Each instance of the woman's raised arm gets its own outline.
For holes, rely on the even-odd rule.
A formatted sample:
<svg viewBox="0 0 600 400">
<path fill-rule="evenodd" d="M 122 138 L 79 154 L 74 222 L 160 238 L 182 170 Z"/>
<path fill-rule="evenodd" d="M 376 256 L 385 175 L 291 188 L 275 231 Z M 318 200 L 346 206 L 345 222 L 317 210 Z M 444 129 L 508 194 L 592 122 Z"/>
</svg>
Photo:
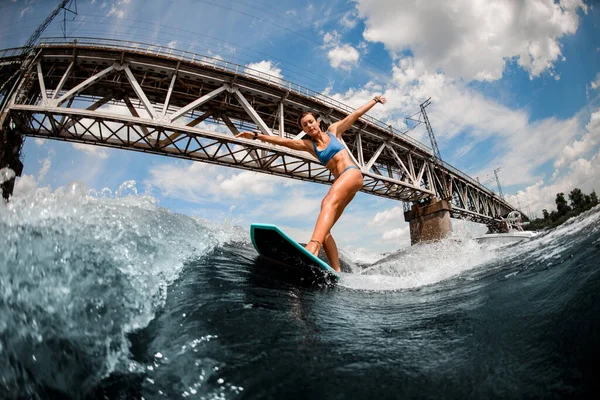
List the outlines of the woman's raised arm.
<svg viewBox="0 0 600 400">
<path fill-rule="evenodd" d="M 328 130 L 339 138 L 351 125 L 374 106 L 374 105 L 379 103 L 383 104 L 387 103 L 385 97 L 381 96 L 376 96 L 367 103 L 357 109 L 342 120 L 334 123 L 329 126 Z"/>
</svg>

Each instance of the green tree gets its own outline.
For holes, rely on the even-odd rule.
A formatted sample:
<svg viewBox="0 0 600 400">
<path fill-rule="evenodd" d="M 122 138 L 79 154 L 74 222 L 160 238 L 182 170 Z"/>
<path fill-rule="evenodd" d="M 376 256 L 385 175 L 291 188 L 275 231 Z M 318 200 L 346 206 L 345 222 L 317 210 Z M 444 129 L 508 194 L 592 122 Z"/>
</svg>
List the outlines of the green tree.
<svg viewBox="0 0 600 400">
<path fill-rule="evenodd" d="M 573 209 L 583 209 L 586 205 L 585 201 L 585 197 L 583 193 L 580 188 L 575 188 L 570 192 L 568 196 L 570 201 L 570 204 Z"/>
<path fill-rule="evenodd" d="M 566 201 L 564 193 L 560 192 L 562 193 L 557 193 L 555 201 L 557 208 L 558 215 L 561 216 L 565 214 L 569 211 L 571 210 Z"/>
<path fill-rule="evenodd" d="M 594 189 L 589 195 L 584 193 L 578 188 L 576 188 L 569 193 L 569 198 L 571 202 L 571 206 L 569 206 L 564 193 L 557 193 L 555 201 L 557 209 L 550 212 L 546 209 L 542 209 L 543 218 L 538 218 L 531 222 L 525 229 L 528 230 L 534 230 L 550 228 L 555 228 L 570 218 L 579 214 L 599 204 L 598 196 Z"/>
<path fill-rule="evenodd" d="M 591 203 L 592 206 L 594 206 L 598 204 L 598 197 L 595 191 L 596 190 L 593 190 L 590 195 Z"/>
</svg>

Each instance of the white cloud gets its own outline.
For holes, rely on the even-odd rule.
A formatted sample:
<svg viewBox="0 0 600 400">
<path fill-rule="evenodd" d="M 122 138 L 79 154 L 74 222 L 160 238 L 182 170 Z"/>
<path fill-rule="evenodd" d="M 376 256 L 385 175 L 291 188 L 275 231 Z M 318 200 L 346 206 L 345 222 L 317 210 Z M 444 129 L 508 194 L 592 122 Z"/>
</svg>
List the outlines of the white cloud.
<svg viewBox="0 0 600 400">
<path fill-rule="evenodd" d="M 327 54 L 330 61 L 330 65 L 334 68 L 340 68 L 345 70 L 349 70 L 355 65 L 356 65 L 360 57 L 358 51 L 353 47 L 347 44 L 343 44 L 345 45 L 338 46 L 330 50 Z"/>
<path fill-rule="evenodd" d="M 114 4 L 106 15 L 106 17 L 115 16 L 119 18 L 124 18 L 125 14 L 126 13 L 122 10 L 117 9 Z"/>
<path fill-rule="evenodd" d="M 398 206 L 377 213 L 373 219 L 372 225 L 378 226 L 383 225 L 390 222 L 390 221 L 394 221 L 403 220 L 404 212 L 402 206 Z"/>
<path fill-rule="evenodd" d="M 368 41 L 383 43 L 389 51 L 397 55 L 410 48 L 416 59 L 421 60 L 430 72 L 440 68 L 448 75 L 467 80 L 495 80 L 501 78 L 506 60 L 514 60 L 534 77 L 546 71 L 552 71 L 554 64 L 562 59 L 562 55 L 559 40 L 566 35 L 574 34 L 578 28 L 579 20 L 577 13 L 579 9 L 587 10 L 582 0 L 557 1 L 553 0 L 521 1 L 490 0 L 485 2 L 454 0 L 439 2 L 417 2 L 410 0 L 355 0 L 360 17 L 365 19 L 366 28 L 363 34 Z"/>
<path fill-rule="evenodd" d="M 572 143 L 563 148 L 561 155 L 554 163 L 555 168 L 560 168 L 568 162 L 573 160 L 586 152 L 593 150 L 595 145 L 600 141 L 600 108 L 599 110 L 591 114 L 590 120 L 586 127 L 586 133 L 578 140 L 573 141 Z"/>
<path fill-rule="evenodd" d="M 324 46 L 326 47 L 330 47 L 337 46 L 341 43 L 341 36 L 338 32 L 334 30 L 333 32 L 326 32 L 323 37 Z"/>
<path fill-rule="evenodd" d="M 230 197 L 237 198 L 245 195 L 258 196 L 272 195 L 275 192 L 276 182 L 271 176 L 249 171 L 243 171 L 219 182 L 219 187 L 222 193 Z"/>
<path fill-rule="evenodd" d="M 85 152 L 90 155 L 96 157 L 100 159 L 104 159 L 108 158 L 108 154 L 105 149 L 99 146 L 79 143 L 72 143 L 73 148 Z"/>
<path fill-rule="evenodd" d="M 368 45 L 366 42 L 362 41 L 357 45 L 357 49 L 364 55 L 366 55 L 368 52 Z"/>
<path fill-rule="evenodd" d="M 511 109 L 469 88 L 463 80 L 455 80 L 440 72 L 431 73 L 425 68 L 424 63 L 409 57 L 399 59 L 393 70 L 393 80 L 382 90 L 389 102 L 384 106 L 374 108 L 368 113 L 378 119 L 398 127 L 404 116 L 412 114 L 426 98 L 432 97 L 432 103 L 427 109 L 444 160 L 462 169 L 467 166 L 460 164 L 464 156 L 470 152 L 481 150 L 479 143 L 486 141 L 485 159 L 480 162 L 487 167 L 479 171 L 480 166 L 467 165 L 473 171 L 464 171 L 474 176 L 487 176 L 494 168 L 501 167 L 503 172 L 502 186 L 532 183 L 540 179 L 538 168 L 548 162 L 554 161 L 568 144 L 583 134 L 578 116 L 563 121 L 553 117 L 532 122 L 527 111 Z M 359 89 L 351 89 L 342 94 L 328 94 L 333 98 L 354 107 L 364 104 L 377 92 L 372 82 Z M 425 129 L 409 133 L 416 140 L 427 140 Z"/>
<path fill-rule="evenodd" d="M 259 78 L 268 82 L 272 82 L 279 83 L 283 80 L 283 76 L 280 69 L 274 64 L 270 61 L 264 60 L 257 63 L 251 63 L 245 66 L 247 67 L 245 72 L 249 75 L 255 76 Z"/>
<path fill-rule="evenodd" d="M 177 47 L 178 43 L 178 41 L 176 40 L 172 40 L 174 41 L 170 41 L 167 45 L 167 47 L 171 48 L 173 49 Z"/>
<path fill-rule="evenodd" d="M 596 76 L 595 81 L 591 82 L 591 87 L 594 91 L 595 90 L 599 88 L 600 88 L 600 71 Z"/>
<path fill-rule="evenodd" d="M 38 183 L 37 179 L 31 175 L 24 174 L 16 179 L 13 191 L 13 196 L 22 196 L 34 192 L 37 187 Z"/>
<path fill-rule="evenodd" d="M 33 11 L 33 6 L 28 6 L 21 10 L 20 14 L 19 19 L 23 19 L 26 14 L 31 14 Z"/>
<path fill-rule="evenodd" d="M 278 198 L 267 202 L 262 202 L 256 211 L 256 215 L 268 216 L 270 218 L 289 218 L 296 219 L 299 217 L 303 217 L 311 228 L 316 221 L 319 214 L 321 202 L 322 199 L 318 196 L 306 196 L 306 190 L 309 186 L 304 184 L 301 190 L 285 191 L 280 188 Z M 306 217 L 310 217 L 307 222 Z"/>
<path fill-rule="evenodd" d="M 566 173 L 562 175 L 550 184 L 546 184 L 541 180 L 514 195 L 507 196 L 506 199 L 512 204 L 516 206 L 520 203 L 523 211 L 527 212 L 529 208 L 537 217 L 541 217 L 541 210 L 546 209 L 549 211 L 556 209 L 555 200 L 556 194 L 562 192 L 566 195 L 575 188 L 580 188 L 584 193 L 588 194 L 593 190 L 600 194 L 600 150 L 589 160 L 583 158 L 577 159 L 569 164 Z"/>
<path fill-rule="evenodd" d="M 50 156 L 44 160 L 42 164 L 42 168 L 40 170 L 38 177 L 38 181 L 41 181 L 47 174 L 50 169 L 51 165 L 51 163 Z M 54 154 L 53 152 L 50 154 Z"/>
<path fill-rule="evenodd" d="M 118 18 L 124 18 L 125 14 L 125 9 L 124 5 L 125 5 L 129 4 L 131 0 L 117 0 L 112 2 L 111 8 L 107 14 L 106 15 L 107 17 L 115 15 Z M 102 7 L 103 9 L 106 3 L 103 3 Z"/>
<path fill-rule="evenodd" d="M 540 178 L 538 168 L 558 157 L 564 147 L 581 132 L 577 116 L 566 120 L 560 120 L 553 117 L 529 123 L 528 116 L 526 120 L 512 127 L 506 127 L 506 132 L 494 131 L 481 132 L 483 136 L 493 138 L 495 144 L 493 149 L 495 156 L 487 162 L 488 167 L 480 171 L 475 175 L 480 176 L 489 175 L 494 168 L 501 167 L 503 172 L 502 186 L 528 184 Z M 505 120 L 500 122 L 508 122 L 512 115 L 507 115 Z M 481 129 L 485 129 L 484 125 L 479 127 Z M 488 115 L 491 119 L 493 115 Z M 500 115 L 500 120 L 504 119 Z"/>
<path fill-rule="evenodd" d="M 398 228 L 390 230 L 384 232 L 382 236 L 382 240 L 387 240 L 385 241 L 391 240 L 406 239 L 407 235 L 409 238 L 409 227 L 404 227 L 406 228 Z"/>
<path fill-rule="evenodd" d="M 330 33 L 328 32 L 324 34 L 323 39 L 324 44 L 322 48 L 329 49 L 327 53 L 330 63 L 333 68 L 339 68 L 345 70 L 351 70 L 358 62 L 360 58 L 359 52 L 351 45 L 342 43 L 340 34 L 335 30 Z"/>
<path fill-rule="evenodd" d="M 152 167 L 149 171 L 150 177 L 144 182 L 161 190 L 165 196 L 176 198 L 196 203 L 208 201 L 217 201 L 223 198 L 240 199 L 247 196 L 253 198 L 269 196 L 276 193 L 279 186 L 286 185 L 282 178 L 256 172 L 244 171 L 237 173 L 232 169 L 223 175 L 222 169 L 210 164 L 199 162 L 194 162 L 184 165 L 180 163 L 174 164 L 166 164 Z"/>
<path fill-rule="evenodd" d="M 195 126 L 197 128 L 208 132 L 212 132 L 226 134 L 231 134 L 231 132 L 227 126 L 225 125 L 210 122 L 209 120 L 206 120 Z M 182 125 L 187 124 L 193 118 L 182 118 Z"/>
<path fill-rule="evenodd" d="M 352 29 L 357 25 L 358 21 L 358 17 L 357 13 L 355 9 L 354 9 L 345 13 L 340 21 L 341 25 L 348 29 Z"/>
<path fill-rule="evenodd" d="M 15 180 L 15 184 L 13 192 L 14 195 L 25 195 L 33 192 L 37 189 L 39 184 L 44 178 L 48 173 L 51 167 L 51 159 L 54 155 L 54 151 L 50 150 L 49 155 L 45 159 L 40 161 L 42 166 L 37 177 L 30 175 L 25 174 L 19 177 Z"/>
<path fill-rule="evenodd" d="M 410 232 L 409 225 L 404 218 L 404 210 L 402 205 L 390 207 L 376 213 L 368 224 L 370 231 L 377 234 L 379 236 L 375 240 L 390 241 L 397 243 L 397 248 L 405 247 L 410 245 Z"/>
<path fill-rule="evenodd" d="M 157 188 L 161 191 L 164 196 L 185 200 L 194 203 L 199 203 L 212 200 L 219 190 L 211 178 L 216 175 L 216 166 L 202 163 L 191 163 L 184 165 L 178 163 L 176 164 L 163 164 L 151 167 L 149 171 L 149 177 L 143 182 Z"/>
</svg>

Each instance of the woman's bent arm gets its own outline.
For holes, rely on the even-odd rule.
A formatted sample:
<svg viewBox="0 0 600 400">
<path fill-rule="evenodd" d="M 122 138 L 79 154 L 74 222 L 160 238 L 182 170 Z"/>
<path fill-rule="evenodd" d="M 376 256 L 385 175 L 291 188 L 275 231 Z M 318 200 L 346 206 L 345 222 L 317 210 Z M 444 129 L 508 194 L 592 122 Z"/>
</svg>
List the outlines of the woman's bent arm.
<svg viewBox="0 0 600 400">
<path fill-rule="evenodd" d="M 367 103 L 357 109 L 342 120 L 334 123 L 329 126 L 328 130 L 332 133 L 339 137 L 357 120 L 374 106 L 378 103 L 385 104 L 386 100 L 383 96 L 376 96 Z"/>
</svg>

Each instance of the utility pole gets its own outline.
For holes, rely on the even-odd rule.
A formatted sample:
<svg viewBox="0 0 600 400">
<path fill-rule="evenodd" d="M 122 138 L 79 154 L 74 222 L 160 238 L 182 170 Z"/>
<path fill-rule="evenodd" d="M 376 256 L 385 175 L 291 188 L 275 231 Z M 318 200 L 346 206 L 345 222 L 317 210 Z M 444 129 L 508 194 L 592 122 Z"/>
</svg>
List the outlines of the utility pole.
<svg viewBox="0 0 600 400">
<path fill-rule="evenodd" d="M 31 36 L 28 40 L 24 47 L 22 54 L 26 56 L 33 48 L 39 38 L 43 32 L 63 8 L 66 14 L 67 11 L 72 13 L 77 14 L 76 7 L 76 0 L 62 0 L 61 2 L 42 23 Z M 74 2 L 75 11 L 70 9 L 71 5 Z"/>
<path fill-rule="evenodd" d="M 35 45 L 41 35 L 48 26 L 54 19 L 58 15 L 60 11 L 64 9 L 65 13 L 65 19 L 63 23 L 63 32 L 65 32 L 66 20 L 66 13 L 67 11 L 76 15 L 77 11 L 76 0 L 62 0 L 60 4 L 54 9 L 29 38 L 23 47 L 20 56 L 21 60 L 20 67 L 16 66 L 12 69 L 5 71 L 0 78 L 2 81 L 0 88 L 0 97 L 2 97 L 2 101 L 0 105 L 0 113 L 4 111 L 11 93 L 17 76 L 22 76 L 28 68 Z M 71 10 L 71 5 L 74 5 L 75 11 Z M 0 132 L 3 128 L 2 123 L 0 125 Z M 4 118 L 1 119 L 3 123 Z"/>
<path fill-rule="evenodd" d="M 499 194 L 501 198 L 505 198 L 504 197 L 501 186 L 499 178 L 497 173 L 500 169 L 500 167 L 494 170 L 494 172 L 495 178 L 497 183 Z M 518 196 L 517 199 L 518 201 Z"/>
<path fill-rule="evenodd" d="M 433 158 L 433 163 L 438 165 L 442 170 L 443 163 L 440 151 L 431 125 L 425 109 L 431 102 L 431 98 L 428 98 L 427 100 L 420 104 L 420 108 L 423 118 L 430 140 L 434 157 Z M 443 174 L 443 178 L 441 184 L 441 194 L 443 199 L 446 200 L 452 195 L 448 193 L 448 189 L 446 181 L 446 178 Z"/>
<path fill-rule="evenodd" d="M 424 102 L 420 106 L 421 112 L 423 116 L 426 127 L 431 143 L 435 159 L 436 157 L 441 163 L 442 159 L 441 154 L 438 147 L 437 142 L 434 135 L 433 130 L 429 121 L 428 117 L 426 113 L 425 107 L 431 104 L 431 97 Z"/>
<path fill-rule="evenodd" d="M 77 14 L 76 7 L 76 0 L 62 0 L 60 4 L 53 10 L 31 36 L 26 43 L 21 54 L 22 62 L 21 67 L 21 71 L 27 70 L 33 51 L 35 45 L 41 35 L 58 14 L 61 10 L 65 9 L 65 19 L 63 22 L 63 36 L 66 36 L 66 11 Z M 72 3 L 74 3 L 75 11 L 70 9 Z"/>
</svg>

